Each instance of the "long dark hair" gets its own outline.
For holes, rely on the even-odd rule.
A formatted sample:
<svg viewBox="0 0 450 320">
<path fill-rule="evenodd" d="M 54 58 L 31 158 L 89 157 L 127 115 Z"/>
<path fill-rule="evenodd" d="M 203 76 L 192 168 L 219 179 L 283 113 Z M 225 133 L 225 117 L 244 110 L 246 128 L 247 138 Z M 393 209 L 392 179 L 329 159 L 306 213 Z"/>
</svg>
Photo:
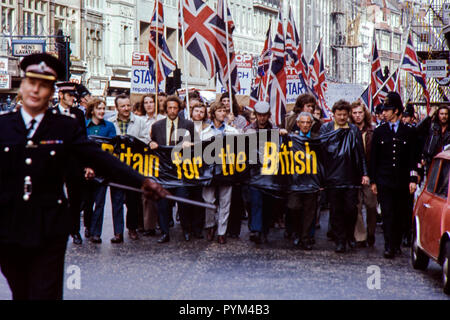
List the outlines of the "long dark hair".
<svg viewBox="0 0 450 320">
<path fill-rule="evenodd" d="M 235 117 L 237 117 L 239 114 L 240 107 L 234 94 L 232 94 L 232 111 Z M 229 92 L 226 92 L 222 94 L 220 98 L 220 101 L 221 103 L 224 98 L 229 98 L 230 96 Z"/>
</svg>

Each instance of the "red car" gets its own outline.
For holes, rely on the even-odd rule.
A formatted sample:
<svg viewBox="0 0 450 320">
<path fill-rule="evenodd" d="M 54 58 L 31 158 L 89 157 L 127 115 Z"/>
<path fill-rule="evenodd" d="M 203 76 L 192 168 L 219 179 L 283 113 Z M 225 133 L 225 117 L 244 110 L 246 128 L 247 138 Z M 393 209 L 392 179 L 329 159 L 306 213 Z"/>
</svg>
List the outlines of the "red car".
<svg viewBox="0 0 450 320">
<path fill-rule="evenodd" d="M 412 264 L 415 269 L 424 270 L 428 267 L 429 257 L 438 262 L 443 267 L 443 278 L 444 292 L 450 295 L 450 212 L 449 185 L 450 163 L 450 148 L 446 148 L 446 150 L 435 156 L 429 171 L 428 178 L 424 189 L 418 198 L 414 208 L 413 221 L 413 241 L 411 249 L 411 260 Z"/>
</svg>

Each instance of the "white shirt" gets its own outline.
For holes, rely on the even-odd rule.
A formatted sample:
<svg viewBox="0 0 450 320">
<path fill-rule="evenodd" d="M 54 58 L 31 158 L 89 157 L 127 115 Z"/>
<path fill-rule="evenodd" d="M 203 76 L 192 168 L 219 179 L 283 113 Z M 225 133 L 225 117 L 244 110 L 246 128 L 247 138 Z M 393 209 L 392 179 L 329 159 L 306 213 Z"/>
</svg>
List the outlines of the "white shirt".
<svg viewBox="0 0 450 320">
<path fill-rule="evenodd" d="M 62 104 L 58 104 L 58 108 L 61 114 L 62 114 L 70 115 L 70 111 L 69 108 L 65 109 L 65 108 L 60 105 Z"/>
<path fill-rule="evenodd" d="M 22 117 L 24 121 L 25 127 L 26 128 L 28 129 L 30 125 L 30 121 L 31 122 L 33 118 L 36 122 L 32 130 L 31 129 L 27 137 L 29 138 L 33 136 L 33 135 L 37 129 L 45 114 L 46 113 L 42 113 L 34 117 L 34 118 L 25 111 L 24 108 L 20 108 L 20 110 Z"/>
</svg>

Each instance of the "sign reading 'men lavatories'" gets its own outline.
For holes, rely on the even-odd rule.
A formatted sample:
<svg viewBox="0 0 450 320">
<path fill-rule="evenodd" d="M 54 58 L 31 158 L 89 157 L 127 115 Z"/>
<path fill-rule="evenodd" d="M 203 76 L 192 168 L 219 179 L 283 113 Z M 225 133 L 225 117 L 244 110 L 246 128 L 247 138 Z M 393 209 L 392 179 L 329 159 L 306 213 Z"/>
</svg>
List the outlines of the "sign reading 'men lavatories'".
<svg viewBox="0 0 450 320">
<path fill-rule="evenodd" d="M 149 57 L 149 53 L 137 52 L 133 52 L 132 59 L 132 70 L 131 83 L 130 94 L 142 94 L 155 93 L 155 82 L 153 78 L 150 74 L 148 65 Z M 159 85 L 159 91 L 164 91 L 165 87 L 165 81 L 161 81 Z"/>
</svg>

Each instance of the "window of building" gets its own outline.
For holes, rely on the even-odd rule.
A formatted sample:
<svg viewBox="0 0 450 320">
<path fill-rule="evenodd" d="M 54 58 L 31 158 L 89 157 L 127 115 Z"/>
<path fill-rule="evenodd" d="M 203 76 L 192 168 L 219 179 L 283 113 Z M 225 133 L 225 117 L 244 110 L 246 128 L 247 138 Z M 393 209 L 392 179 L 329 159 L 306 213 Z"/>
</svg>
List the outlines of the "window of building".
<svg viewBox="0 0 450 320">
<path fill-rule="evenodd" d="M 384 32 L 384 30 L 381 35 L 381 49 L 386 51 L 390 51 L 391 50 L 390 45 L 390 34 L 388 32 Z"/>
<path fill-rule="evenodd" d="M 14 7 L 8 4 L 2 4 L 1 7 L 1 23 L 0 21 L 1 28 L 0 32 L 4 32 L 11 33 L 14 29 L 14 24 L 13 26 L 14 21 L 17 21 L 16 16 L 16 11 Z"/>
<path fill-rule="evenodd" d="M 400 52 L 401 50 L 401 35 L 395 34 L 393 36 L 393 48 L 392 48 L 394 52 Z"/>
</svg>

